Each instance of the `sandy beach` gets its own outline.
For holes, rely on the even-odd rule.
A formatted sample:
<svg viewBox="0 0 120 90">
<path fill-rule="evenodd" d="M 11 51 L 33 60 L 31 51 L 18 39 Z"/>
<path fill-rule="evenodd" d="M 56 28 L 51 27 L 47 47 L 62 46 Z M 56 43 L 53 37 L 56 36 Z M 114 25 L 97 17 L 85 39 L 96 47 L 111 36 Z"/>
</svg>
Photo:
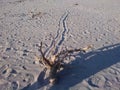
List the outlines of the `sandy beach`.
<svg viewBox="0 0 120 90">
<path fill-rule="evenodd" d="M 120 0 L 0 0 L 0 90 L 120 90 Z M 92 45 L 91 49 L 84 53 L 79 52 L 69 58 L 65 60 L 67 62 L 66 67 L 72 66 L 72 68 L 68 68 L 63 70 L 59 73 L 60 78 L 59 79 L 59 83 L 52 85 L 49 82 L 49 78 L 48 72 L 46 72 L 43 65 L 39 61 L 36 57 L 41 57 L 38 45 L 43 41 L 43 49 L 45 53 L 49 55 L 50 51 L 53 46 L 53 40 L 55 43 L 55 48 L 54 50 L 56 53 L 66 49 L 72 49 L 83 48 L 87 46 Z"/>
</svg>

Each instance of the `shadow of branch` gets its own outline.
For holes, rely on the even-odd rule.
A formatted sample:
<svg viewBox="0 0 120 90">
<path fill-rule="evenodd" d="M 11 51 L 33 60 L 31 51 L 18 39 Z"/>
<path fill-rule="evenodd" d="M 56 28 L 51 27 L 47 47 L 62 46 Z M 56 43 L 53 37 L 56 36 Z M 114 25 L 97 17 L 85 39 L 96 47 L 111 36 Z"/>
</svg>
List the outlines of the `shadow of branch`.
<svg viewBox="0 0 120 90">
<path fill-rule="evenodd" d="M 46 78 L 45 77 L 47 69 L 48 68 L 43 68 L 45 69 L 41 72 L 40 73 L 38 77 L 36 82 L 31 85 L 32 84 L 29 84 L 25 87 L 21 90 L 37 90 L 43 87 L 44 86 L 49 84 L 49 78 L 44 79 Z"/>
<path fill-rule="evenodd" d="M 90 52 L 83 54 L 79 53 L 79 56 L 83 57 L 81 58 L 83 59 L 77 58 L 67 66 L 75 66 L 75 68 L 65 69 L 64 69 L 58 74 L 60 79 L 58 84 L 53 85 L 49 90 L 69 90 L 70 88 L 71 87 L 81 82 L 85 79 L 91 76 L 92 75 L 96 74 L 96 73 L 101 71 L 102 70 L 107 68 L 119 62 L 120 60 L 119 61 L 120 55 L 119 55 L 120 53 L 120 44 L 114 44 L 116 45 L 107 46 Z M 38 79 L 37 80 L 39 81 L 37 81 L 31 85 L 32 84 L 30 84 L 22 89 L 23 90 L 37 90 L 43 87 L 44 86 L 49 84 L 49 78 L 43 79 L 45 78 L 46 70 L 45 68 L 39 75 Z"/>
<path fill-rule="evenodd" d="M 70 65 L 72 66 L 73 65 L 77 67 L 75 68 L 72 69 L 72 68 L 69 70 L 64 70 L 60 72 L 61 75 L 59 76 L 63 76 L 60 79 L 60 80 L 59 84 L 55 85 L 50 88 L 50 90 L 69 90 L 69 88 L 81 82 L 85 79 L 91 76 L 92 75 L 93 75 L 100 71 L 109 67 L 112 65 L 113 65 L 119 62 L 120 61 L 119 57 L 120 59 L 120 44 L 116 44 L 114 45 L 108 46 L 98 49 L 94 51 L 92 51 L 82 55 L 83 58 L 85 58 L 81 61 L 82 60 L 75 58 L 77 59 L 73 61 Z M 64 76 L 64 75 L 61 74 L 67 72 L 68 74 Z M 79 54 L 80 55 L 81 57 L 81 54 Z"/>
</svg>

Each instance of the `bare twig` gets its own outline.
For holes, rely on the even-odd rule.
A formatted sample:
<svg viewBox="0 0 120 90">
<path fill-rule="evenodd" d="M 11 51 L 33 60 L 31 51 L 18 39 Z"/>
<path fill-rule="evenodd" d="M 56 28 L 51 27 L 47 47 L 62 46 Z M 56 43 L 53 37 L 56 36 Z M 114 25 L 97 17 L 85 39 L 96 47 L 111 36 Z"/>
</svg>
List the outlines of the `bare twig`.
<svg viewBox="0 0 120 90">
<path fill-rule="evenodd" d="M 42 56 L 42 60 L 39 61 L 41 61 L 41 65 L 42 64 L 48 69 L 49 69 L 50 72 L 49 73 L 50 83 L 55 84 L 58 79 L 58 77 L 57 73 L 60 72 L 61 68 L 64 68 L 64 64 L 63 63 L 66 57 L 70 56 L 70 54 L 77 52 L 85 52 L 89 49 L 93 47 L 90 45 L 89 46 L 84 48 L 76 49 L 67 50 L 67 49 L 60 52 L 60 53 L 53 55 L 53 52 L 52 55 L 51 54 L 50 58 L 46 58 L 45 55 L 45 54 L 42 50 L 42 42 L 41 42 L 39 47 L 41 48 L 39 50 Z M 54 51 L 53 49 L 55 49 L 55 43 L 52 45 L 54 45 L 52 49 L 51 48 L 50 53 Z"/>
<path fill-rule="evenodd" d="M 50 62 L 45 56 L 45 55 L 42 50 L 42 43 L 41 41 L 40 49 L 39 50 L 41 54 L 43 59 L 42 62 L 45 66 L 50 67 L 52 66 Z"/>
</svg>

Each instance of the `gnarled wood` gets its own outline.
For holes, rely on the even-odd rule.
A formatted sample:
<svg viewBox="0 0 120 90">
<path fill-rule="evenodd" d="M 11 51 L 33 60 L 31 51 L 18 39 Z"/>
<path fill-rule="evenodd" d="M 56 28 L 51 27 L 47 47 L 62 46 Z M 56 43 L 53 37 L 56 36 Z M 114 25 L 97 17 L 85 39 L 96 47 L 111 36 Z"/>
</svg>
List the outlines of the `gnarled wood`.
<svg viewBox="0 0 120 90">
<path fill-rule="evenodd" d="M 64 70 L 64 66 L 63 63 L 65 58 L 69 56 L 69 54 L 76 52 L 85 52 L 89 49 L 93 47 L 90 45 L 87 47 L 78 49 L 64 50 L 59 53 L 55 55 L 51 55 L 51 57 L 50 58 L 46 58 L 44 52 L 42 50 L 42 43 L 41 41 L 39 52 L 40 50 L 40 52 L 42 56 L 42 60 L 41 61 L 44 66 L 48 68 L 46 69 L 49 69 L 49 76 L 50 80 L 49 78 L 50 83 L 55 84 L 58 79 L 58 75 L 57 74 L 61 69 L 62 67 Z M 54 48 L 53 47 L 51 51 L 53 51 Z M 54 46 L 55 48 L 55 45 Z"/>
</svg>

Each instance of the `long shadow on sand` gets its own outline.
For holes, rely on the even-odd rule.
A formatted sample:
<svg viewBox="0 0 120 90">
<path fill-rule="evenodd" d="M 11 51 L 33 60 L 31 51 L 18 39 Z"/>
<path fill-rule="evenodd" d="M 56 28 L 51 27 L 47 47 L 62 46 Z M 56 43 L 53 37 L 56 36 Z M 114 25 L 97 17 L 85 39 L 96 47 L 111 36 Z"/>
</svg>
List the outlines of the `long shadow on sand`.
<svg viewBox="0 0 120 90">
<path fill-rule="evenodd" d="M 43 87 L 44 86 L 49 84 L 49 80 L 48 79 L 50 78 L 45 78 L 45 76 L 47 69 L 45 67 L 44 70 L 41 72 L 40 73 L 38 77 L 36 82 L 32 84 L 28 84 L 27 86 L 22 89 L 23 90 L 37 90 Z"/>
<path fill-rule="evenodd" d="M 112 65 L 113 65 L 119 62 L 120 60 L 120 44 L 114 44 L 116 45 L 107 46 L 94 51 L 89 52 L 84 54 L 78 54 L 83 57 L 82 61 L 81 59 L 77 59 L 77 57 L 75 61 L 74 59 L 74 62 L 71 63 L 71 67 L 73 65 L 75 66 L 76 64 L 76 68 L 72 69 L 68 70 L 70 71 L 66 70 L 62 71 L 61 74 L 65 72 L 68 72 L 68 74 L 64 76 L 62 74 L 61 76 L 59 84 L 55 85 L 50 88 L 50 90 L 69 90 L 70 88 L 71 87 L 79 83 L 83 80 L 91 76 L 92 75 L 96 74 L 98 72 L 111 66 Z"/>
<path fill-rule="evenodd" d="M 60 80 L 58 84 L 52 86 L 49 90 L 69 90 L 70 88 L 71 87 L 81 82 L 85 79 L 91 76 L 92 75 L 96 74 L 96 73 L 113 65 L 119 62 L 120 61 L 119 57 L 120 59 L 120 44 L 114 44 L 116 45 L 107 46 L 90 52 L 83 54 L 79 53 L 79 56 L 83 57 L 80 59 L 81 58 L 76 58 L 72 63 L 71 61 L 70 66 L 76 66 L 73 68 L 69 69 L 65 69 L 58 74 L 62 77 L 60 77 Z M 29 85 L 22 90 L 37 90 L 48 84 L 49 84 L 48 79 L 47 77 L 47 79 L 43 79 L 45 75 L 46 70 L 43 70 L 43 72 L 41 72 L 38 78 L 38 81 L 33 84 L 34 85 Z M 42 83 L 43 82 L 42 81 L 46 82 L 47 83 Z M 38 82 L 42 82 L 40 83 Z"/>
</svg>

